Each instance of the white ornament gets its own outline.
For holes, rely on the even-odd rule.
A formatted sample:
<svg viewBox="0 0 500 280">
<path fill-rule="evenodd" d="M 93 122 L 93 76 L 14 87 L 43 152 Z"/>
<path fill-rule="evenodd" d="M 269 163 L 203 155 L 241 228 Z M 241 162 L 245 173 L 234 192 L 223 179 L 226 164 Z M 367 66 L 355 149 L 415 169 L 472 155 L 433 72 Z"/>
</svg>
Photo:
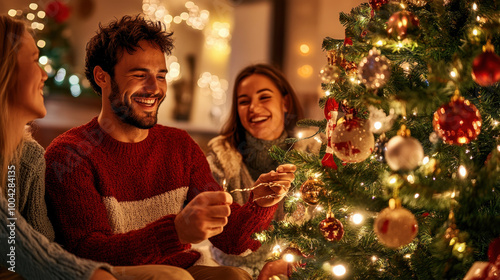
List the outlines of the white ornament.
<svg viewBox="0 0 500 280">
<path fill-rule="evenodd" d="M 339 158 L 345 162 L 354 163 L 363 161 L 371 155 L 374 149 L 374 137 L 369 128 L 369 122 L 355 118 L 351 120 L 347 120 L 336 126 L 332 133 L 331 142 L 333 153 Z"/>
<path fill-rule="evenodd" d="M 381 211 L 378 215 L 374 223 L 374 230 L 380 242 L 390 248 L 397 248 L 409 244 L 414 239 L 418 232 L 418 224 L 413 214 L 408 210 L 402 207 L 396 207 L 393 209 L 389 207 Z"/>
<path fill-rule="evenodd" d="M 410 136 L 405 136 L 405 137 L 397 135 L 390 139 L 386 146 L 385 158 L 387 163 L 391 169 L 396 171 L 399 170 L 409 171 L 415 169 L 422 161 L 424 157 L 424 153 L 423 148 L 419 141 L 414 138 Z"/>
</svg>

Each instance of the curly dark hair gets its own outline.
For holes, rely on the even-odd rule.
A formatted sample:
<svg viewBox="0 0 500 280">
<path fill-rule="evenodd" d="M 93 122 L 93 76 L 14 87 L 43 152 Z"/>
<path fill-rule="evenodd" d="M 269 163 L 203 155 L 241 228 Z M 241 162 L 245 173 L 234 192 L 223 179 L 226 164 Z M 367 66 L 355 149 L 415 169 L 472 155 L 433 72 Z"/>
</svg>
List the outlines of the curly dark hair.
<svg viewBox="0 0 500 280">
<path fill-rule="evenodd" d="M 86 47 L 85 72 L 86 77 L 90 82 L 95 92 L 101 96 L 101 89 L 94 80 L 93 71 L 96 66 L 99 66 L 114 79 L 114 67 L 125 50 L 131 55 L 139 46 L 139 41 L 145 40 L 157 46 L 164 53 L 170 55 L 173 48 L 173 43 L 172 32 L 167 32 L 161 27 L 165 26 L 160 22 L 155 22 L 145 19 L 139 15 L 134 17 L 126 15 L 119 19 L 115 19 L 106 26 L 99 25 L 99 29 L 94 37 L 91 38 Z"/>
</svg>

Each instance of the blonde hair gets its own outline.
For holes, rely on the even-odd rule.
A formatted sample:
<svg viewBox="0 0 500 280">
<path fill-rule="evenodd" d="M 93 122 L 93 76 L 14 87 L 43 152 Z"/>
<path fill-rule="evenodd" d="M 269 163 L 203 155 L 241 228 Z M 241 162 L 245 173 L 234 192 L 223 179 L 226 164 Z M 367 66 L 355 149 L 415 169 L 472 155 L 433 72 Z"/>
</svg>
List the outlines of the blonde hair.
<svg viewBox="0 0 500 280">
<path fill-rule="evenodd" d="M 9 93 L 14 90 L 17 66 L 17 53 L 21 43 L 21 38 L 26 30 L 25 24 L 21 21 L 13 19 L 5 15 L 0 15 L 0 181 L 0 193 L 3 197 L 7 178 L 7 168 L 9 164 L 13 159 L 18 158 L 20 149 L 16 147 L 20 146 L 16 139 L 19 139 L 18 135 L 11 135 L 12 131 L 9 131 L 9 104 L 10 100 Z"/>
</svg>

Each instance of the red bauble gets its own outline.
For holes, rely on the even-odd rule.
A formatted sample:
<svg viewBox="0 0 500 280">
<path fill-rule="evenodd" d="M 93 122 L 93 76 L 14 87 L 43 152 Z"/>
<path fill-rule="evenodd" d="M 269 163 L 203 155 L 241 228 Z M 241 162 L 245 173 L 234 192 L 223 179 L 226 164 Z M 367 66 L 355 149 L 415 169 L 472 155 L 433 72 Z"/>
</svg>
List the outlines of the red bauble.
<svg viewBox="0 0 500 280">
<path fill-rule="evenodd" d="M 326 219 L 320 222 L 319 227 L 320 230 L 325 239 L 329 241 L 338 241 L 343 237 L 344 233 L 343 224 L 337 219 L 333 217 L 333 215 L 328 214 Z"/>
<path fill-rule="evenodd" d="M 390 1 L 388 0 L 369 0 L 369 3 L 372 8 L 372 9 L 377 10 L 383 5 L 388 3 Z"/>
<path fill-rule="evenodd" d="M 500 237 L 495 239 L 490 243 L 488 251 L 488 256 L 489 260 L 491 263 L 495 263 L 500 255 Z"/>
<path fill-rule="evenodd" d="M 479 112 L 475 106 L 467 100 L 462 97 L 454 97 L 451 102 L 440 107 L 435 113 L 433 119 L 433 127 L 437 134 L 443 139 L 445 143 L 456 145 L 468 144 L 471 141 L 476 139 L 480 132 L 481 126 L 481 117 Z"/>
<path fill-rule="evenodd" d="M 70 9 L 66 4 L 59 1 L 53 1 L 49 3 L 48 3 L 45 9 L 47 16 L 53 18 L 57 23 L 61 23 L 65 21 L 69 18 L 70 14 Z"/>
<path fill-rule="evenodd" d="M 346 46 L 352 46 L 353 44 L 353 42 L 351 38 L 349 37 L 345 37 L 345 39 L 343 45 Z"/>
<path fill-rule="evenodd" d="M 472 73 L 472 77 L 476 83 L 482 86 L 491 86 L 500 81 L 500 57 L 494 53 L 494 50 L 492 45 L 488 43 L 483 50 L 485 51 L 479 55 L 473 60 Z"/>
<path fill-rule="evenodd" d="M 387 23 L 388 27 L 387 31 L 389 35 L 399 40 L 402 40 L 406 38 L 408 33 L 410 33 L 417 29 L 419 25 L 419 21 L 417 17 L 412 13 L 408 11 L 404 10 L 399 12 L 394 13 L 389 19 Z"/>
</svg>

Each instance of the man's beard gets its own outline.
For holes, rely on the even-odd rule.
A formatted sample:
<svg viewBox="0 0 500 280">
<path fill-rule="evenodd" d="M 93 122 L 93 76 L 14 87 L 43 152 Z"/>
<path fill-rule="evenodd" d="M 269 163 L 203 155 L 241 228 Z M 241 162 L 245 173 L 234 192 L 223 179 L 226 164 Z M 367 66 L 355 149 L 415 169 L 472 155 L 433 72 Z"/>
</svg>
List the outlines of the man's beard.
<svg viewBox="0 0 500 280">
<path fill-rule="evenodd" d="M 156 112 L 147 112 L 145 117 L 141 117 L 133 110 L 132 104 L 128 104 L 126 101 L 121 101 L 120 95 L 120 90 L 118 85 L 114 79 L 111 79 L 111 93 L 109 97 L 110 104 L 112 109 L 116 116 L 118 116 L 124 123 L 129 124 L 138 128 L 143 129 L 148 129 L 153 127 L 157 122 L 157 118 L 158 110 L 161 100 L 158 100 L 159 103 Z"/>
</svg>

